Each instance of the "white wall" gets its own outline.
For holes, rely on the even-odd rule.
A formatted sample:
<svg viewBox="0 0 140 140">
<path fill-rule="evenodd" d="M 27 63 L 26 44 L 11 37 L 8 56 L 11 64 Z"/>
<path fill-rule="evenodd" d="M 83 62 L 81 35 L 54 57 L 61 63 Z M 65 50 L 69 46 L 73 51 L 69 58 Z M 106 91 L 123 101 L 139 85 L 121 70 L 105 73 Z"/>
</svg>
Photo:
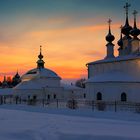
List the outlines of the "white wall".
<svg viewBox="0 0 140 140">
<path fill-rule="evenodd" d="M 121 99 L 121 93 L 125 92 L 127 94 L 127 98 L 128 100 L 126 101 L 139 102 L 140 102 L 140 83 L 87 83 L 86 86 L 87 99 L 97 100 L 96 99 L 96 95 L 99 91 L 100 92 L 102 93 L 102 97 L 104 101 L 120 101 Z"/>
<path fill-rule="evenodd" d="M 127 74 L 131 74 L 130 75 L 140 79 L 140 59 L 133 59 L 135 60 L 123 61 L 113 62 L 105 63 L 90 65 L 88 66 L 89 72 L 89 78 L 92 77 L 105 73 L 115 70 L 119 70 Z"/>
</svg>

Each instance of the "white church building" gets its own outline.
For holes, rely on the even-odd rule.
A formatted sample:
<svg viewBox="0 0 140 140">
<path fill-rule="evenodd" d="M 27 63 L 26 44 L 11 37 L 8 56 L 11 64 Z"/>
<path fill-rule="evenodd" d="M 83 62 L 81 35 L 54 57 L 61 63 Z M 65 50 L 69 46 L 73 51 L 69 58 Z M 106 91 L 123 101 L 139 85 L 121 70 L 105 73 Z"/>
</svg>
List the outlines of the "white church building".
<svg viewBox="0 0 140 140">
<path fill-rule="evenodd" d="M 13 90 L 13 96 L 20 98 L 21 100 L 36 99 L 45 99 L 43 100 L 50 99 L 50 100 L 57 99 L 76 99 L 83 98 L 84 96 L 84 90 L 81 88 L 77 87 L 74 85 L 68 85 L 61 83 L 61 77 L 59 76 L 53 71 L 44 67 L 45 62 L 44 62 L 42 53 L 41 49 L 41 45 L 40 47 L 40 53 L 38 56 L 37 67 L 26 72 L 21 78 L 21 83 L 18 84 Z"/>
<path fill-rule="evenodd" d="M 118 56 L 114 56 L 114 46 L 113 42 L 115 38 L 112 34 L 110 28 L 111 20 L 108 21 L 109 25 L 109 29 L 108 34 L 106 37 L 107 44 L 106 45 L 107 53 L 105 57 L 101 60 L 96 61 L 87 63 L 88 71 L 88 78 L 86 82 L 86 89 L 87 99 L 106 101 L 121 101 L 140 102 L 140 39 L 137 37 L 140 35 L 140 31 L 137 27 L 136 22 L 136 15 L 137 13 L 134 9 L 134 24 L 132 28 L 129 24 L 128 13 L 128 9 L 130 5 L 127 2 L 124 7 L 126 11 L 126 18 L 125 25 L 121 28 L 121 32 L 120 39 L 118 42 Z"/>
</svg>

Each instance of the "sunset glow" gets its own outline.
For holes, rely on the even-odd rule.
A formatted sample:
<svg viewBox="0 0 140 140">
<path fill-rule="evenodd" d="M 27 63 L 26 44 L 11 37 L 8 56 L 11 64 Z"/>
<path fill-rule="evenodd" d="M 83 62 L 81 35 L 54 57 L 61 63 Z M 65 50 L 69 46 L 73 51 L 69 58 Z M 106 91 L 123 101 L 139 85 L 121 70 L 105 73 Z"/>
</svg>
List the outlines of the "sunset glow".
<svg viewBox="0 0 140 140">
<path fill-rule="evenodd" d="M 2 0 L 0 3 L 0 47 L 1 51 L 0 68 L 0 79 L 2 80 L 4 75 L 11 76 L 15 74 L 17 69 L 21 75 L 27 71 L 31 69 L 36 67 L 36 63 L 39 52 L 39 46 L 42 45 L 43 52 L 45 64 L 45 67 L 50 69 L 54 71 L 63 79 L 78 79 L 82 77 L 87 77 L 87 70 L 86 63 L 97 60 L 97 59 L 101 59 L 105 56 L 106 44 L 105 37 L 108 31 L 108 27 L 106 21 L 111 17 L 113 21 L 112 24 L 112 32 L 116 38 L 114 42 L 115 46 L 115 52 L 117 55 L 117 47 L 116 43 L 119 38 L 119 28 L 121 24 L 124 24 L 124 13 L 123 9 L 124 1 L 120 0 L 120 2 L 113 2 L 113 6 L 111 0 L 107 0 L 107 4 L 104 5 L 104 8 L 100 8 L 101 1 L 87 0 L 88 1 L 80 0 L 72 0 L 68 2 L 62 0 L 56 1 L 46 0 L 30 0 L 30 2 L 26 0 L 12 0 L 14 1 L 6 0 L 7 1 Z M 133 7 L 137 8 L 136 2 L 132 3 Z M 130 12 L 130 19 L 132 17 Z M 8 5 L 11 7 L 8 9 Z"/>
</svg>

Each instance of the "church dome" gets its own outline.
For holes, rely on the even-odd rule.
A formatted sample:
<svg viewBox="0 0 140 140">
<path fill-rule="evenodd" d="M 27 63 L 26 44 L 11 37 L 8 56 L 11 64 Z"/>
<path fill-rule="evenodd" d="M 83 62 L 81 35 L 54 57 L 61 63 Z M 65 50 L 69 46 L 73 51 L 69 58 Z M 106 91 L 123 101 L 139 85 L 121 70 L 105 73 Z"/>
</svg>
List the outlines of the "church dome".
<svg viewBox="0 0 140 140">
<path fill-rule="evenodd" d="M 18 71 L 14 77 L 16 78 L 20 78 L 20 74 L 19 76 Z"/>
<path fill-rule="evenodd" d="M 123 49 L 123 45 L 122 32 L 122 26 L 121 29 L 120 38 L 117 43 L 118 45 L 119 47 L 120 45 L 119 50 Z"/>
<path fill-rule="evenodd" d="M 137 28 L 133 28 L 130 32 L 131 35 L 135 37 L 138 37 L 136 36 L 140 35 L 140 30 Z"/>
<path fill-rule="evenodd" d="M 126 19 L 125 24 L 122 28 L 122 33 L 127 36 L 129 36 L 130 32 L 132 29 L 133 28 L 129 25 L 128 14 L 128 9 L 130 6 L 130 4 L 126 3 L 126 5 L 124 7 L 126 11 Z"/>
<path fill-rule="evenodd" d="M 136 36 L 140 35 L 140 31 L 137 27 L 136 22 L 136 17 L 137 11 L 135 9 L 133 13 L 134 17 L 134 26 L 132 30 L 131 29 L 130 34 L 134 37 L 138 37 Z"/>
<path fill-rule="evenodd" d="M 61 79 L 56 73 L 49 69 L 45 68 L 40 68 L 42 69 L 36 68 L 34 69 L 29 70 L 26 74 L 25 74 L 21 77 L 22 81 L 28 81 L 33 79 L 46 78 L 57 78 Z"/>
<path fill-rule="evenodd" d="M 51 70 L 44 67 L 44 63 L 46 62 L 44 62 L 42 53 L 41 46 L 40 47 L 40 54 L 38 56 L 39 60 L 37 62 L 37 68 L 33 69 L 32 69 L 27 72 L 21 77 L 22 81 L 28 81 L 34 79 L 39 79 L 42 78 L 40 79 L 47 78 L 54 78 L 61 79 L 56 73 Z"/>
<path fill-rule="evenodd" d="M 111 33 L 110 25 L 112 21 L 110 18 L 108 22 L 109 26 L 109 30 L 108 33 L 106 37 L 106 41 L 110 43 L 112 43 L 112 40 L 113 42 L 115 38 Z"/>
<path fill-rule="evenodd" d="M 106 41 L 110 42 L 114 41 L 115 37 L 110 33 L 108 33 L 108 35 L 106 37 Z"/>
<path fill-rule="evenodd" d="M 122 33 L 127 36 L 129 35 L 131 30 L 132 30 L 132 28 L 128 23 L 126 24 L 122 27 Z"/>
</svg>

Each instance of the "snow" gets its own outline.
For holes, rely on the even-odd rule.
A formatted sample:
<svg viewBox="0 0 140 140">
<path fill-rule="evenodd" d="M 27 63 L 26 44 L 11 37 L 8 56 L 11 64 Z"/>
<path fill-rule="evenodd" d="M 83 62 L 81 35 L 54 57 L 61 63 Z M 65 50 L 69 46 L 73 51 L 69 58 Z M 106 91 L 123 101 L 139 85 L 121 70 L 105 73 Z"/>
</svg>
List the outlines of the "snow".
<svg viewBox="0 0 140 140">
<path fill-rule="evenodd" d="M 93 82 L 140 82 L 138 79 L 138 78 L 135 77 L 130 75 L 130 73 L 128 76 L 128 74 L 121 71 L 113 70 L 114 71 L 110 71 L 102 74 L 96 75 L 93 77 L 90 78 L 86 81 L 87 83 L 90 82 L 88 83 Z"/>
<path fill-rule="evenodd" d="M 124 61 L 136 59 L 140 59 L 140 54 L 136 55 L 132 55 L 120 56 L 106 59 L 99 60 L 92 62 L 87 63 L 86 65 L 91 65 L 103 63 L 107 63 L 120 61 Z"/>
<path fill-rule="evenodd" d="M 21 105 L 2 105 L 0 108 L 0 140 L 57 140 L 112 140 L 140 140 L 140 134 L 139 132 L 140 128 L 140 114 L 129 113 L 125 113 L 119 112 L 120 113 L 110 112 L 93 112 L 90 110 L 79 110 L 57 109 L 50 109 L 41 107 L 37 107 Z"/>
<path fill-rule="evenodd" d="M 36 68 L 34 69 L 29 70 L 26 74 L 25 74 L 21 77 L 23 82 L 25 79 L 25 82 L 27 78 L 27 80 L 30 79 L 28 80 L 35 78 L 39 78 L 37 77 L 42 78 L 57 78 L 61 79 L 55 72 L 49 69 L 45 68 L 41 68 L 41 69 Z"/>
<path fill-rule="evenodd" d="M 66 90 L 83 90 L 83 89 L 74 85 L 67 84 L 63 83 L 61 83 L 61 87 L 62 87 Z"/>
</svg>

